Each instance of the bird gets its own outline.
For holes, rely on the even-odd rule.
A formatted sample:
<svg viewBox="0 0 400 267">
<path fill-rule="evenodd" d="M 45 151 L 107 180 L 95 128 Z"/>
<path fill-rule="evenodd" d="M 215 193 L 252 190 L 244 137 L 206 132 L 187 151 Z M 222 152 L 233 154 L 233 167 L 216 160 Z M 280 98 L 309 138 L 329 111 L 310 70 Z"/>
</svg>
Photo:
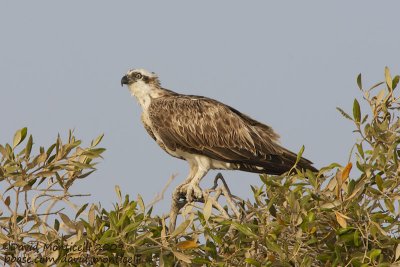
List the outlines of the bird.
<svg viewBox="0 0 400 267">
<path fill-rule="evenodd" d="M 145 129 L 161 148 L 170 155 L 188 162 L 190 170 L 186 179 L 177 189 L 187 201 L 191 201 L 202 198 L 203 193 L 199 185 L 202 178 L 211 170 L 236 170 L 254 173 L 276 175 L 281 175 L 291 170 L 297 161 L 297 155 L 279 144 L 279 135 L 269 126 L 258 121 L 230 106 L 216 100 L 203 96 L 181 94 L 162 87 L 158 75 L 143 69 L 131 69 L 121 78 L 121 86 L 126 85 L 131 93 L 137 100 L 142 109 L 141 120 Z M 298 161 L 296 166 L 300 169 L 316 172 L 318 171 L 310 160 L 301 157 Z"/>
</svg>

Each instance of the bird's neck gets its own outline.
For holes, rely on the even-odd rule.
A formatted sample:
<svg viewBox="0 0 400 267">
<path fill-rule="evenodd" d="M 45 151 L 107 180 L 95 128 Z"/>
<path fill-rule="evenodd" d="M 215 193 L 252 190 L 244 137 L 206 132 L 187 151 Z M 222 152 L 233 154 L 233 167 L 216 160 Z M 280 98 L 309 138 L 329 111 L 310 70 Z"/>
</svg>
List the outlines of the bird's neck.
<svg viewBox="0 0 400 267">
<path fill-rule="evenodd" d="M 143 82 L 137 82 L 129 86 L 130 91 L 131 93 L 137 100 L 141 106 L 143 110 L 144 111 L 148 111 L 147 110 L 153 99 L 165 96 L 171 94 L 172 92 L 168 90 L 166 90 L 154 84 L 147 84 Z"/>
</svg>

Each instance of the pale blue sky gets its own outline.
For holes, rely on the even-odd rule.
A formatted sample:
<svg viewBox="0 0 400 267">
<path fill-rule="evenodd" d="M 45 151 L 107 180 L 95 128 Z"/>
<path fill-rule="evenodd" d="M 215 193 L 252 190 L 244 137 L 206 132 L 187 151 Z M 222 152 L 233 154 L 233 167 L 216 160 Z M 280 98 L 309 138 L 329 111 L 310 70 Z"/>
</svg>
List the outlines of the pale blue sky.
<svg viewBox="0 0 400 267">
<path fill-rule="evenodd" d="M 124 192 L 136 197 L 139 192 L 148 203 L 162 188 L 171 174 L 179 173 L 172 186 L 184 180 L 188 172 L 187 163 L 171 157 L 161 150 L 147 134 L 140 123 L 140 109 L 125 87 L 120 86 L 120 78 L 130 68 L 144 68 L 158 73 L 164 87 L 182 93 L 204 95 L 224 102 L 260 121 L 272 126 L 281 136 L 281 144 L 297 152 L 304 143 L 306 147 L 305 155 L 319 167 L 334 162 L 345 163 L 354 140 L 351 123 L 342 118 L 336 110 L 336 105 L 350 111 L 354 96 L 360 98 L 355 79 L 359 72 L 363 73 L 366 85 L 382 80 L 384 67 L 389 66 L 393 74 L 400 73 L 399 1 L 200 1 L 70 1 L 1 1 L 0 6 L 0 78 L 1 116 L 0 143 L 11 142 L 15 130 L 27 126 L 37 145 L 49 145 L 60 132 L 65 138 L 68 130 L 74 128 L 77 136 L 87 143 L 101 133 L 105 134 L 103 145 L 107 150 L 97 172 L 74 189 L 92 195 L 87 201 L 100 201 L 106 206 L 115 201 L 114 185 L 119 184 Z M 249 196 L 250 184 L 260 184 L 257 175 L 240 172 L 224 172 L 233 192 L 244 197 Z M 169 206 L 170 190 L 165 199 L 156 210 L 166 210 Z M 211 181 L 216 173 L 212 171 L 203 181 Z"/>
</svg>

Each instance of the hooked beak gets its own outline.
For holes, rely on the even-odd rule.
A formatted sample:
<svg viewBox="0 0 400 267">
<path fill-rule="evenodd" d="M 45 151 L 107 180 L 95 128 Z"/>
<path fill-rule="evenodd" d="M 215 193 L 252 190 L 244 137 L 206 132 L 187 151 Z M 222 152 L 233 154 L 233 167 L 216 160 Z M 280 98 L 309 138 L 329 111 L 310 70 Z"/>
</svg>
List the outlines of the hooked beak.
<svg viewBox="0 0 400 267">
<path fill-rule="evenodd" d="M 121 86 L 125 85 L 123 84 L 128 84 L 129 82 L 127 75 L 126 75 L 122 77 L 121 82 Z"/>
</svg>

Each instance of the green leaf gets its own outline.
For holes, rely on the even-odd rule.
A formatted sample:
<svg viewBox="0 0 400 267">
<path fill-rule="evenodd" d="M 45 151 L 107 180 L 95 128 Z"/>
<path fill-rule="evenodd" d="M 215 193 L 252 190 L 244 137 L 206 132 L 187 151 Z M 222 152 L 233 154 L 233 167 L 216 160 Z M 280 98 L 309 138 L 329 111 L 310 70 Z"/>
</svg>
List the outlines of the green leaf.
<svg viewBox="0 0 400 267">
<path fill-rule="evenodd" d="M 57 232 L 58 231 L 60 226 L 60 223 L 56 218 L 54 224 L 54 228 Z"/>
<path fill-rule="evenodd" d="M 281 257 L 284 257 L 285 256 L 284 253 L 281 248 L 276 242 L 272 241 L 268 238 L 266 238 L 265 241 L 267 248 L 274 252 L 278 253 Z"/>
<path fill-rule="evenodd" d="M 354 99 L 353 108 L 353 115 L 354 119 L 358 124 L 361 120 L 361 114 L 359 102 L 358 103 L 357 99 Z"/>
<path fill-rule="evenodd" d="M 363 124 L 367 121 L 368 117 L 368 114 L 366 114 L 363 118 L 361 124 Z"/>
<path fill-rule="evenodd" d="M 25 157 L 26 159 L 29 158 L 32 148 L 33 144 L 33 140 L 32 135 L 30 135 L 25 149 Z"/>
<path fill-rule="evenodd" d="M 335 108 L 341 113 L 341 115 L 350 120 L 353 121 L 353 118 L 350 118 L 352 117 L 340 108 L 338 107 Z"/>
<path fill-rule="evenodd" d="M 68 216 L 62 213 L 58 213 L 60 217 L 66 226 L 67 226 L 72 229 L 75 229 L 76 228 L 74 224 L 69 218 Z"/>
<path fill-rule="evenodd" d="M 348 185 L 348 189 L 347 194 L 348 195 L 350 196 L 353 192 L 353 191 L 355 188 L 356 183 L 355 180 L 350 180 Z"/>
<path fill-rule="evenodd" d="M 103 238 L 103 236 L 98 242 L 101 244 L 115 244 L 118 239 L 119 241 L 119 237 L 117 236 L 115 237 L 107 237 Z"/>
<path fill-rule="evenodd" d="M 102 158 L 101 154 L 107 149 L 104 148 L 94 148 L 83 152 L 82 155 L 85 155 L 91 158 L 95 158 L 100 157 Z"/>
<path fill-rule="evenodd" d="M 307 214 L 308 223 L 309 222 L 313 222 L 315 219 L 315 213 L 311 211 Z"/>
<path fill-rule="evenodd" d="M 58 174 L 56 171 L 55 176 L 59 184 L 62 188 L 65 188 L 64 182 L 61 178 L 59 174 Z"/>
<path fill-rule="evenodd" d="M 314 236 L 312 236 L 312 238 L 308 240 L 305 244 L 307 245 L 311 245 L 317 243 L 319 240 Z M 305 265 L 308 266 L 310 265 Z"/>
<path fill-rule="evenodd" d="M 255 266 L 259 267 L 262 265 L 256 260 L 251 258 L 247 258 L 246 257 L 245 262 L 251 264 Z"/>
<path fill-rule="evenodd" d="M 10 195 L 9 197 L 8 195 L 4 202 L 5 205 L 8 206 L 10 205 L 11 201 Z"/>
<path fill-rule="evenodd" d="M 353 241 L 356 247 L 360 246 L 361 243 L 360 238 L 360 233 L 357 229 L 354 233 L 353 237 Z"/>
<path fill-rule="evenodd" d="M 94 169 L 94 168 L 91 164 L 87 164 L 76 161 L 71 161 L 68 163 L 72 166 L 74 166 L 81 170 L 86 169 Z"/>
<path fill-rule="evenodd" d="M 386 89 L 382 89 L 377 95 L 376 97 L 376 101 L 379 105 L 380 104 L 382 100 L 383 100 L 386 95 Z"/>
<path fill-rule="evenodd" d="M 377 185 L 379 190 L 382 191 L 383 191 L 384 187 L 383 189 L 383 180 L 379 174 L 377 174 L 375 178 L 375 181 Z"/>
<path fill-rule="evenodd" d="M 379 86 L 383 84 L 384 84 L 384 82 L 380 82 L 372 86 L 369 90 L 370 91 Z"/>
<path fill-rule="evenodd" d="M 321 205 L 320 206 L 321 209 L 332 209 L 340 205 L 341 204 L 340 201 L 336 200 L 332 202 L 327 202 Z"/>
<path fill-rule="evenodd" d="M 126 220 L 128 216 L 127 212 L 124 212 L 123 214 L 119 219 L 116 225 L 117 228 L 118 226 L 118 228 L 122 226 Z M 129 219 L 128 220 L 129 222 Z"/>
<path fill-rule="evenodd" d="M 119 185 L 115 185 L 115 191 L 117 195 L 118 199 L 118 200 L 121 204 L 122 200 L 122 196 L 121 191 Z"/>
<path fill-rule="evenodd" d="M 117 218 L 116 212 L 115 211 L 111 211 L 109 214 L 109 219 L 111 228 L 116 228 L 116 224 L 118 223 Z"/>
<path fill-rule="evenodd" d="M 56 146 L 55 142 L 54 144 L 53 144 L 47 149 L 46 154 L 47 155 L 46 158 L 49 157 Z"/>
<path fill-rule="evenodd" d="M 391 199 L 385 198 L 384 201 L 386 208 L 392 213 L 396 212 L 395 211 L 395 209 L 393 203 Z"/>
<path fill-rule="evenodd" d="M 223 244 L 223 240 L 217 235 L 215 235 L 210 232 L 206 231 L 207 234 L 212 238 L 214 242 L 220 245 L 222 245 Z"/>
<path fill-rule="evenodd" d="M 177 236 L 186 230 L 186 229 L 190 224 L 191 221 L 190 220 L 186 220 L 178 226 L 171 234 L 171 237 L 169 238 L 173 238 Z"/>
<path fill-rule="evenodd" d="M 9 155 L 6 149 L 1 145 L 0 146 L 0 152 L 4 158 L 9 158 Z"/>
<path fill-rule="evenodd" d="M 56 173 L 52 171 L 42 171 L 42 172 L 35 174 L 39 177 L 50 177 L 54 175 Z"/>
<path fill-rule="evenodd" d="M 172 251 L 172 252 L 177 259 L 186 263 L 191 263 L 192 256 L 187 255 L 176 251 Z"/>
<path fill-rule="evenodd" d="M 362 158 L 364 158 L 364 151 L 362 143 L 358 143 L 360 144 L 356 144 L 357 149 L 359 154 L 361 157 Z"/>
<path fill-rule="evenodd" d="M 28 182 L 23 180 L 19 180 L 12 185 L 15 187 L 22 187 L 28 184 Z"/>
<path fill-rule="evenodd" d="M 397 260 L 400 256 L 400 244 L 398 244 L 395 251 L 395 260 Z"/>
<path fill-rule="evenodd" d="M 35 164 L 39 164 L 42 163 L 46 160 L 47 156 L 46 152 L 43 152 L 33 160 L 37 163 Z"/>
<path fill-rule="evenodd" d="M 25 127 L 21 129 L 16 132 L 14 136 L 13 143 L 13 148 L 14 148 L 20 144 L 25 138 L 27 134 L 27 128 Z"/>
<path fill-rule="evenodd" d="M 89 224 L 92 226 L 94 226 L 95 220 L 95 210 L 96 206 L 93 204 L 92 204 L 89 210 L 88 217 Z"/>
<path fill-rule="evenodd" d="M 347 234 L 355 229 L 352 227 L 348 227 L 346 228 L 339 228 L 337 231 L 337 235 L 341 236 Z"/>
<path fill-rule="evenodd" d="M 203 209 L 203 213 L 205 221 L 208 221 L 209 217 L 210 218 L 212 211 L 212 209 L 213 199 L 210 197 L 209 196 L 205 204 Z"/>
<path fill-rule="evenodd" d="M 75 219 L 77 219 L 80 214 L 85 210 L 88 205 L 88 203 L 87 203 L 83 205 L 77 212 L 75 216 Z"/>
<path fill-rule="evenodd" d="M 88 176 L 94 172 L 96 170 L 91 170 L 93 171 L 90 171 L 86 173 L 84 173 L 80 175 L 76 178 L 81 179 L 82 179 Z"/>
<path fill-rule="evenodd" d="M 399 82 L 400 78 L 400 76 L 399 75 L 396 75 L 393 79 L 392 83 L 393 91 L 397 86 Z"/>
<path fill-rule="evenodd" d="M 297 155 L 296 162 L 295 164 L 297 164 L 300 160 L 302 156 L 305 149 L 305 146 L 303 145 Z"/>
<path fill-rule="evenodd" d="M 153 235 L 153 233 L 151 232 L 147 232 L 145 233 L 140 235 L 136 237 L 136 241 L 135 239 L 134 242 L 130 245 L 137 246 L 142 245 L 147 238 L 151 238 Z"/>
<path fill-rule="evenodd" d="M 136 221 L 138 222 L 134 222 L 128 225 L 123 229 L 123 233 L 129 233 L 135 230 L 139 227 L 142 222 L 143 221 Z"/>
<path fill-rule="evenodd" d="M 357 84 L 360 90 L 362 90 L 362 79 L 361 72 L 357 77 Z"/>
<path fill-rule="evenodd" d="M 370 251 L 369 256 L 371 260 L 372 261 L 381 254 L 381 249 L 374 249 Z"/>
<path fill-rule="evenodd" d="M 142 196 L 139 194 L 138 193 L 137 200 L 137 201 L 142 212 L 144 213 L 145 211 L 145 206 Z"/>
<path fill-rule="evenodd" d="M 249 227 L 242 225 L 236 222 L 232 221 L 231 224 L 238 230 L 244 234 L 248 236 L 256 238 L 257 237 L 258 237 L 257 235 L 253 233 Z"/>
<path fill-rule="evenodd" d="M 96 139 L 95 139 L 91 142 L 91 146 L 94 147 L 98 145 L 100 143 L 104 136 L 104 134 L 99 135 Z"/>
<path fill-rule="evenodd" d="M 0 234 L 0 242 L 3 244 L 8 241 L 12 241 L 11 242 L 14 240 L 1 233 Z"/>
<path fill-rule="evenodd" d="M 212 262 L 204 258 L 196 257 L 198 258 L 194 258 L 192 261 L 192 263 L 197 264 L 211 264 Z"/>
</svg>

